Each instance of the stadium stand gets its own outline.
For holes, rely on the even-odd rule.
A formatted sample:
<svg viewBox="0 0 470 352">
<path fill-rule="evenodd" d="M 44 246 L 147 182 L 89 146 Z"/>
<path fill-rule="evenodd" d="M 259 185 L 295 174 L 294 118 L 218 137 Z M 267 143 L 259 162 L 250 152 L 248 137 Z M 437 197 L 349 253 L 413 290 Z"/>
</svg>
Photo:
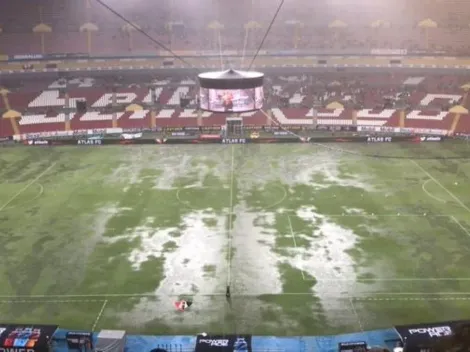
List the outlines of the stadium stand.
<svg viewBox="0 0 470 352">
<path fill-rule="evenodd" d="M 381 126 L 438 129 L 453 133 L 470 133 L 470 123 L 466 111 L 469 107 L 465 82 L 470 81 L 470 77 L 454 75 L 439 75 L 418 77 L 402 74 L 386 75 L 375 73 L 331 73 L 312 76 L 269 76 L 268 103 L 266 110 L 272 114 L 272 120 L 262 112 L 245 113 L 243 117 L 245 125 L 268 125 L 274 123 L 289 126 L 296 125 L 311 126 L 316 115 L 318 125 L 356 126 Z M 196 109 L 196 91 L 192 80 L 179 77 L 172 80 L 162 78 L 150 82 L 146 76 L 134 74 L 121 79 L 118 87 L 110 89 L 108 80 L 99 77 L 93 78 L 69 79 L 66 89 L 62 88 L 61 81 L 43 81 L 42 85 L 36 78 L 28 90 L 11 87 L 0 103 L 0 109 L 5 111 L 9 109 L 19 113 L 14 118 L 3 118 L 0 133 L 4 136 L 14 134 L 14 123 L 22 134 L 65 129 L 65 108 L 72 114 L 70 129 L 86 129 L 120 127 L 125 128 L 148 128 L 152 125 L 148 105 L 152 101 L 149 87 L 153 83 L 157 102 L 156 127 L 204 126 L 225 125 L 224 114 L 204 113 L 199 121 Z M 77 103 L 81 101 L 86 101 L 87 111 L 77 111 Z M 181 99 L 183 95 L 190 99 L 189 107 L 181 108 Z M 286 99 L 287 104 L 280 104 L 282 98 Z M 113 126 L 113 114 L 117 124 Z"/>
<path fill-rule="evenodd" d="M 469 3 L 461 0 L 396 1 L 392 3 L 385 3 L 363 0 L 352 3 L 334 1 L 305 4 L 300 7 L 295 4 L 286 4 L 264 45 L 265 50 L 314 49 L 318 50 L 379 49 L 406 49 L 412 52 L 427 52 L 468 53 L 470 49 L 467 39 L 470 33 L 468 23 Z M 126 25 L 92 0 L 65 2 L 54 0 L 44 0 L 34 7 L 28 0 L 18 0 L 5 6 L 0 15 L 0 46 L 2 53 L 12 55 L 19 54 L 67 52 L 72 53 L 112 54 L 135 52 L 155 53 L 155 45 L 143 36 L 136 34 L 132 26 Z M 176 51 L 219 49 L 219 43 L 226 50 L 255 49 L 274 10 L 272 3 L 244 0 L 231 5 L 196 6 L 195 2 L 173 1 L 160 1 L 158 11 L 152 11 L 152 3 L 142 3 L 138 6 L 131 6 L 126 2 L 113 3 L 117 10 L 124 11 L 134 23 Z M 22 11 L 27 5 L 32 11 Z"/>
</svg>

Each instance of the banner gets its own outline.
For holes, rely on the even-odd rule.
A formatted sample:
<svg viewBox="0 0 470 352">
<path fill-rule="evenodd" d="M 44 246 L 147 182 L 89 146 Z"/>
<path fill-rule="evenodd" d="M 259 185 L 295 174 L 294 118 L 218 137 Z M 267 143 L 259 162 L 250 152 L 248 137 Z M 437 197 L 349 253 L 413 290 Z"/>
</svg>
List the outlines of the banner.
<svg viewBox="0 0 470 352">
<path fill-rule="evenodd" d="M 137 139 L 142 138 L 143 134 L 144 133 L 132 133 L 134 134 L 127 133 L 123 133 L 121 136 L 122 139 Z"/>
<path fill-rule="evenodd" d="M 219 135 L 205 134 L 201 134 L 200 137 L 200 139 L 205 140 L 220 140 L 221 138 L 221 136 Z"/>
<path fill-rule="evenodd" d="M 367 351 L 368 349 L 367 343 L 364 341 L 357 341 L 353 342 L 340 342 L 338 345 L 338 351 L 340 352 L 363 351 Z"/>
<path fill-rule="evenodd" d="M 89 58 L 89 55 L 85 53 L 53 53 L 49 54 L 46 54 L 44 58 L 47 59 L 84 59 Z"/>
<path fill-rule="evenodd" d="M 109 145 L 152 144 L 221 144 L 272 143 L 303 143 L 307 142 L 318 143 L 379 143 L 402 142 L 412 142 L 416 143 L 427 142 L 436 142 L 443 141 L 445 137 L 427 136 L 415 136 L 411 135 L 403 136 L 340 136 L 336 137 L 332 136 L 302 137 L 303 138 L 288 136 L 274 136 L 270 137 L 260 136 L 259 133 L 252 132 L 249 138 L 224 138 L 218 135 L 202 135 L 203 138 L 191 135 L 161 138 L 140 138 L 134 139 L 112 138 L 86 138 L 86 136 L 81 136 L 84 138 L 64 138 L 23 140 L 22 143 L 29 146 L 44 146 L 73 145 L 92 146 Z"/>
<path fill-rule="evenodd" d="M 101 145 L 103 144 L 101 139 L 86 139 L 82 140 L 78 140 L 77 142 L 77 145 L 92 145 L 96 146 L 97 145 Z"/>
<path fill-rule="evenodd" d="M 212 336 L 208 335 L 199 335 L 197 336 L 195 352 L 231 352 L 235 351 L 244 352 L 252 352 L 252 339 L 251 335 L 216 335 Z"/>
<path fill-rule="evenodd" d="M 246 143 L 246 139 L 242 138 L 230 138 L 228 139 L 222 139 L 222 144 L 244 144 Z"/>
<path fill-rule="evenodd" d="M 29 140 L 24 142 L 25 145 L 36 146 L 47 146 L 49 145 L 49 141 L 45 140 Z"/>
<path fill-rule="evenodd" d="M 25 54 L 21 55 L 14 55 L 12 58 L 12 60 L 16 60 L 20 61 L 21 60 L 28 60 L 26 61 L 33 60 L 40 60 L 44 59 L 44 56 L 41 54 Z"/>
<path fill-rule="evenodd" d="M 420 49 L 413 49 L 409 51 L 410 56 L 411 55 L 422 56 L 431 56 L 429 55 L 435 56 L 439 56 L 452 54 L 452 52 L 442 50 L 424 49 L 426 50 Z M 456 55 L 457 55 L 457 53 L 453 54 Z"/>
<path fill-rule="evenodd" d="M 445 136 L 448 132 L 445 130 L 436 129 L 420 128 L 401 128 L 397 127 L 379 126 L 358 126 L 357 129 L 358 132 L 372 132 L 399 133 L 420 134 Z"/>
<path fill-rule="evenodd" d="M 407 55 L 407 50 L 405 49 L 371 49 L 370 53 L 371 55 L 382 56 L 403 56 Z"/>
<path fill-rule="evenodd" d="M 7 61 L 9 60 L 9 56 L 7 55 L 0 55 L 0 61 Z"/>
<path fill-rule="evenodd" d="M 460 328 L 469 327 L 470 321 L 466 320 L 459 321 L 450 321 L 438 323 L 428 323 L 407 325 L 395 326 L 396 331 L 399 335 L 401 339 L 405 344 L 405 350 L 408 352 L 416 352 L 420 351 L 424 348 L 429 348 L 442 337 L 450 336 L 454 334 L 454 332 Z"/>
<path fill-rule="evenodd" d="M 56 330 L 59 327 L 55 325 L 24 325 L 0 324 L 0 352 L 49 352 L 49 345 Z"/>
<path fill-rule="evenodd" d="M 370 143 L 379 143 L 392 142 L 392 137 L 387 137 L 380 136 L 376 137 L 367 137 L 367 142 Z"/>
<path fill-rule="evenodd" d="M 423 142 L 441 142 L 443 140 L 442 137 L 438 136 L 421 136 L 420 139 Z"/>
</svg>

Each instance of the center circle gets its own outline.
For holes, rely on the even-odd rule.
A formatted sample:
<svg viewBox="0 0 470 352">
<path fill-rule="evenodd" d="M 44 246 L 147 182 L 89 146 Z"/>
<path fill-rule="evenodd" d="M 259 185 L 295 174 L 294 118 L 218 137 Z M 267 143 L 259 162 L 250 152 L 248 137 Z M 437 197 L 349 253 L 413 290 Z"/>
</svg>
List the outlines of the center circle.
<svg viewBox="0 0 470 352">
<path fill-rule="evenodd" d="M 229 186 L 189 186 L 187 187 L 179 188 L 176 193 L 176 197 L 179 202 L 180 203 L 188 208 L 196 210 L 203 210 L 208 209 L 217 210 L 221 210 L 230 206 L 229 201 L 230 201 L 231 191 Z"/>
<path fill-rule="evenodd" d="M 281 185 L 275 184 L 269 184 L 262 187 L 254 187 L 245 198 L 246 201 L 249 207 L 254 208 L 258 210 L 266 210 L 270 209 L 275 208 L 281 204 L 287 197 L 288 193 L 285 187 Z"/>
</svg>

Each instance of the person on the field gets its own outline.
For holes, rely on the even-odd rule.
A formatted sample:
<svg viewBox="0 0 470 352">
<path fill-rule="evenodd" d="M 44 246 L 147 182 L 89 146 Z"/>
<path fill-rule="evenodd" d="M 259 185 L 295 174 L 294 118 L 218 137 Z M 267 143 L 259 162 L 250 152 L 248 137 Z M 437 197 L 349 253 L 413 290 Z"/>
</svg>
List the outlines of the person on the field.
<svg viewBox="0 0 470 352">
<path fill-rule="evenodd" d="M 176 302 L 175 303 L 175 308 L 179 311 L 183 312 L 187 310 L 192 304 L 192 301 L 188 300 L 181 300 Z"/>
</svg>

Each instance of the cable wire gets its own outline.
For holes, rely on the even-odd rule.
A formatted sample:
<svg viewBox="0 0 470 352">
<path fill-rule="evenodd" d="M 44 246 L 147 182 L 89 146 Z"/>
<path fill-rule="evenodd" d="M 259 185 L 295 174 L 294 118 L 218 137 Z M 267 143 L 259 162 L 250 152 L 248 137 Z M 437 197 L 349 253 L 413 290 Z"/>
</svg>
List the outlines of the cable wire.
<svg viewBox="0 0 470 352">
<path fill-rule="evenodd" d="M 183 63 L 187 66 L 196 69 L 193 65 L 180 56 L 173 52 L 172 50 L 149 34 L 144 30 L 143 30 L 125 17 L 120 13 L 105 3 L 101 0 L 96 0 L 96 2 L 118 17 L 125 22 L 131 26 L 137 31 L 142 34 L 158 46 L 168 52 L 175 58 Z"/>
<path fill-rule="evenodd" d="M 279 13 L 283 5 L 285 0 L 281 0 L 279 5 L 269 25 L 261 42 L 257 49 L 257 50 L 251 61 L 250 66 L 249 64 L 248 70 L 250 70 L 259 53 L 262 48 L 267 37 L 273 25 L 276 20 Z"/>
</svg>

